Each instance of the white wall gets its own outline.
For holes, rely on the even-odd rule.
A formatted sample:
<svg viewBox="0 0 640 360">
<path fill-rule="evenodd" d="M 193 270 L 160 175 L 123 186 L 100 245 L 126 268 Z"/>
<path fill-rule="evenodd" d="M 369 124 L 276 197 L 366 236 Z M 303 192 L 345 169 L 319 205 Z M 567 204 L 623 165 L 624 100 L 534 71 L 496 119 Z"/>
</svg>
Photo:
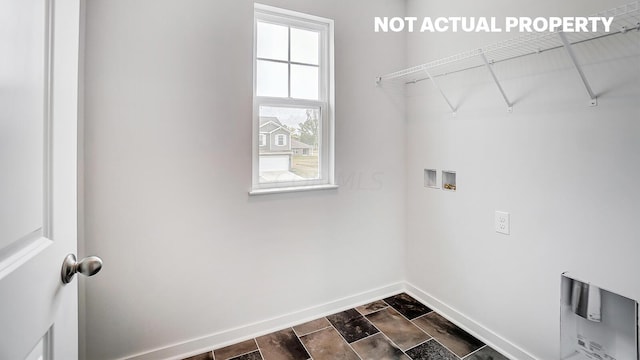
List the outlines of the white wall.
<svg viewBox="0 0 640 360">
<path fill-rule="evenodd" d="M 86 283 L 86 358 L 94 360 L 122 357 L 223 331 L 392 284 L 403 279 L 405 224 L 405 138 L 404 97 L 375 88 L 374 77 L 404 66 L 405 41 L 402 34 L 374 35 L 371 20 L 377 14 L 404 14 L 404 1 L 270 0 L 265 3 L 334 19 L 336 38 L 336 170 L 340 190 L 248 197 L 251 180 L 252 39 L 253 1 L 243 0 L 111 0 L 86 3 L 85 138 L 85 252 L 103 257 L 103 272 Z"/>
<path fill-rule="evenodd" d="M 586 92 L 565 53 L 559 50 L 496 65 L 495 70 L 506 92 L 515 102 L 513 113 L 508 115 L 502 98 L 484 68 L 439 78 L 440 85 L 459 110 L 456 119 L 452 117 L 445 102 L 430 82 L 410 86 L 407 100 L 408 128 L 407 199 L 408 203 L 407 278 L 408 282 L 539 359 L 552 359 L 558 357 L 560 276 L 563 270 L 629 297 L 640 299 L 639 223 L 640 133 L 640 33 L 634 32 L 579 46 L 576 51 L 595 92 L 600 95 L 598 107 L 589 107 Z M 626 1 L 519 1 L 497 0 L 481 2 L 469 0 L 452 2 L 408 0 L 407 14 L 413 16 L 531 16 L 586 15 L 621 4 Z M 485 45 L 512 36 L 507 34 L 441 34 L 411 34 L 408 39 L 408 65 L 414 65 Z M 423 171 L 426 167 L 457 171 L 457 193 L 423 188 Z M 511 236 L 495 234 L 493 221 L 495 210 L 511 212 Z"/>
<path fill-rule="evenodd" d="M 374 87 L 374 76 L 512 37 L 508 34 L 410 34 L 389 34 L 373 34 L 372 17 L 405 14 L 404 1 L 272 0 L 265 3 L 336 19 L 337 174 L 342 186 L 338 191 L 248 197 L 250 181 L 252 2 L 245 0 L 187 1 L 87 1 L 85 93 L 85 251 L 105 259 L 104 271 L 86 283 L 86 358 L 107 359 L 127 356 L 279 316 L 405 280 L 541 360 L 557 357 L 560 273 L 566 271 L 632 298 L 640 299 L 638 224 L 640 193 L 635 186 L 640 175 L 640 140 L 638 32 L 583 45 L 577 49 L 593 88 L 599 95 L 599 107 L 588 107 L 586 93 L 562 50 L 495 66 L 507 94 L 517 102 L 509 115 L 496 88 L 482 68 L 439 79 L 444 91 L 460 109 L 455 120 L 437 91 L 427 81 L 410 87 L 406 103 L 396 86 Z M 590 14 L 626 1 L 526 1 L 458 2 L 407 0 L 406 13 L 415 16 L 541 16 Z M 422 187 L 423 168 L 450 169 L 458 172 L 458 192 L 452 193 Z M 494 210 L 510 211 L 513 231 L 508 237 L 493 232 Z"/>
</svg>

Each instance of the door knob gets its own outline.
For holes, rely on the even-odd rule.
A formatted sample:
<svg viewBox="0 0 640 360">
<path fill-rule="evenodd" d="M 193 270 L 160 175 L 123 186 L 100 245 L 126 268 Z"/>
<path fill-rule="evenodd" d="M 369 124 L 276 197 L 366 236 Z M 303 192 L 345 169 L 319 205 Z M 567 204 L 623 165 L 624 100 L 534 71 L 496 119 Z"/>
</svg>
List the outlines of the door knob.
<svg viewBox="0 0 640 360">
<path fill-rule="evenodd" d="M 62 267 L 61 276 L 63 284 L 69 283 L 73 278 L 76 273 L 79 273 L 86 276 L 93 276 L 101 270 L 102 266 L 102 259 L 96 256 L 91 256 L 84 258 L 78 262 L 76 262 L 76 258 L 74 254 L 70 254 L 65 257 Z"/>
</svg>

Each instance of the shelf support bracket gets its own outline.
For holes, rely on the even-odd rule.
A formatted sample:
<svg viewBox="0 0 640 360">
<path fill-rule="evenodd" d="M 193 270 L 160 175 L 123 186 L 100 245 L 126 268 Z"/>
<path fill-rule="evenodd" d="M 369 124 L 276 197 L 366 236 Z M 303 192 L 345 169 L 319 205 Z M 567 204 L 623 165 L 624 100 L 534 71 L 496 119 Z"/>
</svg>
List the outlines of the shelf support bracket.
<svg viewBox="0 0 640 360">
<path fill-rule="evenodd" d="M 484 53 L 485 52 L 481 52 L 480 55 L 486 67 L 490 73 L 502 96 L 504 100 L 507 105 L 507 109 L 510 114 L 513 110 L 513 105 L 509 100 L 504 91 L 491 66 Z"/>
<path fill-rule="evenodd" d="M 451 103 L 438 84 L 428 71 L 425 68 L 424 71 L 433 84 L 437 89 L 448 105 L 452 112 L 454 117 L 456 114 L 456 109 Z"/>
<path fill-rule="evenodd" d="M 597 97 L 594 93 L 584 73 L 580 64 L 577 60 L 576 56 L 571 45 L 563 32 L 557 32 L 563 44 L 564 48 L 565 48 L 579 75 L 587 91 L 590 98 L 589 106 L 597 106 Z"/>
</svg>

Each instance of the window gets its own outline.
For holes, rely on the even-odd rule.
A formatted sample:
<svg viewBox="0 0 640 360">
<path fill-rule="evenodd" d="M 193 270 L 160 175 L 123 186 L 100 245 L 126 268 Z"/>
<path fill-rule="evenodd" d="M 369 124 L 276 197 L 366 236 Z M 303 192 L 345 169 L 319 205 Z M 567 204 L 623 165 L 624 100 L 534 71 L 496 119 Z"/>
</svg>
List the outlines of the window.
<svg viewBox="0 0 640 360">
<path fill-rule="evenodd" d="M 333 20 L 262 5 L 255 3 L 254 38 L 254 96 L 253 125 L 254 138 L 259 140 L 253 144 L 253 182 L 252 194 L 322 188 L 335 188 L 333 163 L 334 151 L 333 130 L 334 116 L 333 65 Z M 267 135 L 271 141 L 266 141 Z"/>
<path fill-rule="evenodd" d="M 279 146 L 286 146 L 287 144 L 286 140 L 286 136 L 282 134 L 278 134 L 277 136 L 276 134 L 276 145 Z"/>
</svg>

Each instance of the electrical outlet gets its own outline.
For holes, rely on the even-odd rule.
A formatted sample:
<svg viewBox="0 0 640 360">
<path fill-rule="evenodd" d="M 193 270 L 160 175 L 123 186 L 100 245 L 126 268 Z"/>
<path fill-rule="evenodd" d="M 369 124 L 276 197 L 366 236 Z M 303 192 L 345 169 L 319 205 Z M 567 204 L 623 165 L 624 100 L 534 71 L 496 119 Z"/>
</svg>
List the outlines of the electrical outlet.
<svg viewBox="0 0 640 360">
<path fill-rule="evenodd" d="M 496 232 L 508 235 L 510 234 L 510 217 L 509 213 L 505 212 L 497 211 L 495 213 L 495 230 Z"/>
</svg>

